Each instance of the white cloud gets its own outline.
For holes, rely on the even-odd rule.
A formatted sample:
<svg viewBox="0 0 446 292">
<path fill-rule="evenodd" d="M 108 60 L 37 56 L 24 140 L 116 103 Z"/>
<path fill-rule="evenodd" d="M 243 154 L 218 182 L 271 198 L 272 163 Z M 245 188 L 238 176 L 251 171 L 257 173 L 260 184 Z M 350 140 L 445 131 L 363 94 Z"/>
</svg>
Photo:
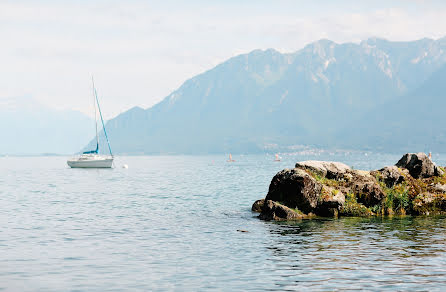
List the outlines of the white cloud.
<svg viewBox="0 0 446 292">
<path fill-rule="evenodd" d="M 428 4 L 432 1 L 415 4 L 394 0 L 390 5 L 373 6 L 361 5 L 351 9 L 349 1 L 338 7 L 328 1 L 315 1 L 310 4 L 306 1 L 247 1 L 242 4 L 230 1 L 218 4 L 196 0 L 185 3 L 170 1 L 161 3 L 140 1 L 115 2 L 107 1 L 28 1 L 0 2 L 0 63 L 0 98 L 13 96 L 32 95 L 41 102 L 60 108 L 74 108 L 90 114 L 90 73 L 95 73 L 98 88 L 102 96 L 104 113 L 109 118 L 135 105 L 147 107 L 162 99 L 187 79 L 212 67 L 232 56 L 258 48 L 274 47 L 284 52 L 294 51 L 317 39 L 326 38 L 339 42 L 357 42 L 368 37 L 375 36 L 396 40 L 410 40 L 426 37 L 440 38 L 446 33 L 442 28 L 446 27 L 446 9 Z M 419 5 L 415 12 L 412 5 Z"/>
</svg>

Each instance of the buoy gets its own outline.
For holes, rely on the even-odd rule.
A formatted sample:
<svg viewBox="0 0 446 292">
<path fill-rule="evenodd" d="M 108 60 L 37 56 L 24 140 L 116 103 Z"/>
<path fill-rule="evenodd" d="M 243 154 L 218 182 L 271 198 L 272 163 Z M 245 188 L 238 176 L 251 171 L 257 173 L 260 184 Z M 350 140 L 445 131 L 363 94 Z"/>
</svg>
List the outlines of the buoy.
<svg viewBox="0 0 446 292">
<path fill-rule="evenodd" d="M 128 165 L 126 164 L 125 164 L 121 167 L 127 169 L 128 169 Z"/>
</svg>

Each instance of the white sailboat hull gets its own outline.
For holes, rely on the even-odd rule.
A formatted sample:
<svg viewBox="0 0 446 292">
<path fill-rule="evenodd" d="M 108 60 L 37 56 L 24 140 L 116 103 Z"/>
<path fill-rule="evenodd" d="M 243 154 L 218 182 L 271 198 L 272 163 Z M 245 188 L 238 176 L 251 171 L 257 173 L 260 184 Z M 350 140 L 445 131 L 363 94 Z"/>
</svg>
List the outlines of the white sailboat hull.
<svg viewBox="0 0 446 292">
<path fill-rule="evenodd" d="M 98 99 L 96 90 L 94 84 L 93 75 L 92 77 L 93 93 L 95 113 L 95 120 L 96 142 L 96 148 L 97 149 L 85 152 L 81 155 L 67 160 L 67 164 L 72 168 L 111 168 L 113 164 L 113 156 L 104 123 Z M 104 155 L 99 155 L 99 141 L 97 125 L 96 106 L 100 116 L 102 124 L 104 134 L 109 148 L 110 156 Z"/>
<path fill-rule="evenodd" d="M 111 168 L 113 164 L 113 158 L 111 157 L 103 157 L 95 155 L 93 156 L 82 156 L 78 158 L 73 158 L 67 161 L 67 164 L 72 168 Z"/>
</svg>

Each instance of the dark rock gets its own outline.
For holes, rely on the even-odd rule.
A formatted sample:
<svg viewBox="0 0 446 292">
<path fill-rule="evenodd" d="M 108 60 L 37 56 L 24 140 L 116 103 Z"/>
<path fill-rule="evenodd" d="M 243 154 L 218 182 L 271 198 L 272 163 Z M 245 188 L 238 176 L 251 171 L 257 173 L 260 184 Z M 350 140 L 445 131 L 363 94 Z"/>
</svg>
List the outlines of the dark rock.
<svg viewBox="0 0 446 292">
<path fill-rule="evenodd" d="M 322 189 L 322 185 L 306 172 L 301 169 L 295 168 L 290 170 L 286 169 L 281 171 L 274 176 L 270 184 L 268 193 L 265 199 L 279 202 L 291 208 L 297 208 L 305 213 L 310 213 L 315 209 Z"/>
<path fill-rule="evenodd" d="M 363 204 L 367 207 L 370 207 L 378 204 L 384 199 L 386 195 L 385 194 L 380 187 L 381 186 L 371 183 L 367 183 L 363 184 L 357 184 L 355 189 L 358 193 L 357 200 L 358 202 Z"/>
<path fill-rule="evenodd" d="M 260 219 L 265 220 L 292 220 L 301 219 L 305 217 L 304 215 L 300 214 L 293 210 L 283 205 L 276 202 L 270 200 L 266 200 L 262 207 L 262 211 L 260 215 L 259 216 Z"/>
<path fill-rule="evenodd" d="M 426 178 L 434 176 L 439 176 L 443 175 L 443 171 L 433 163 L 425 153 L 419 152 L 421 153 L 408 153 L 403 156 L 396 164 L 397 167 L 406 168 L 409 172 L 411 176 L 417 179 L 420 178 Z"/>
<path fill-rule="evenodd" d="M 399 168 L 395 166 L 389 166 L 383 168 L 377 171 L 380 173 L 381 177 L 388 188 L 392 188 L 392 187 L 405 181 L 405 178 L 402 171 L 401 172 Z"/>
<path fill-rule="evenodd" d="M 251 210 L 255 212 L 260 212 L 262 211 L 262 207 L 264 204 L 265 199 L 262 199 L 255 201 L 253 205 L 252 204 L 252 208 Z"/>
<path fill-rule="evenodd" d="M 378 204 L 385 198 L 386 194 L 384 193 L 376 179 L 367 171 L 352 171 L 351 173 L 353 177 L 350 184 L 349 189 L 357 196 L 357 201 L 367 207 L 370 207 Z"/>
<path fill-rule="evenodd" d="M 344 177 L 344 175 L 350 168 L 349 166 L 343 163 L 338 162 L 334 162 L 318 161 L 311 160 L 309 161 L 305 161 L 296 163 L 295 167 L 302 169 L 307 169 L 320 176 L 325 177 L 329 179 L 340 179 Z"/>
</svg>

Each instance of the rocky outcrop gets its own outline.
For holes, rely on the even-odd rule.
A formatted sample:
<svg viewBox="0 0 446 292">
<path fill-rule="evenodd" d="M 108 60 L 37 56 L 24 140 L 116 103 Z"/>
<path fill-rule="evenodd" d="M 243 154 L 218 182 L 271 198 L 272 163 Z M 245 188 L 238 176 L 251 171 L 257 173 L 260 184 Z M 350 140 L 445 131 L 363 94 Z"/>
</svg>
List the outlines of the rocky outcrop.
<svg viewBox="0 0 446 292">
<path fill-rule="evenodd" d="M 446 176 L 441 168 L 436 166 L 424 153 L 413 154 L 409 153 L 403 156 L 395 166 L 390 166 L 373 171 L 354 170 L 342 163 L 336 162 L 312 161 L 297 162 L 294 169 L 285 169 L 277 173 L 273 178 L 270 184 L 268 193 L 265 199 L 256 201 L 252 206 L 252 210 L 261 213 L 259 218 L 267 220 L 290 220 L 304 218 L 311 214 L 322 216 L 364 216 L 392 214 L 446 214 Z"/>
<path fill-rule="evenodd" d="M 406 168 L 409 172 L 412 177 L 416 179 L 421 178 L 428 178 L 434 176 L 443 176 L 443 171 L 435 165 L 429 157 L 424 153 L 406 153 L 396 164 L 396 166 L 402 168 Z"/>
<path fill-rule="evenodd" d="M 286 169 L 281 171 L 274 176 L 270 184 L 268 193 L 265 199 L 279 202 L 291 208 L 297 208 L 303 212 L 306 213 L 310 212 L 316 208 L 319 196 L 322 189 L 322 184 L 316 181 L 316 179 L 302 169 L 295 168 L 293 169 Z"/>
<path fill-rule="evenodd" d="M 275 201 L 293 209 L 295 208 L 307 214 L 312 213 L 324 216 L 334 215 L 345 205 L 345 194 L 352 192 L 358 194 L 358 202 L 367 207 L 377 204 L 383 199 L 385 195 L 375 178 L 368 171 L 353 170 L 345 164 L 336 162 L 310 161 L 305 161 L 296 163 L 296 168 L 282 170 L 273 177 L 265 200 Z M 259 200 L 251 207 L 259 211 Z"/>
<path fill-rule="evenodd" d="M 279 203 L 270 200 L 266 200 L 263 205 L 262 207 L 262 211 L 259 217 L 260 219 L 267 220 L 292 220 L 301 219 L 305 217 L 307 217 L 306 216 L 295 211 Z"/>
</svg>

